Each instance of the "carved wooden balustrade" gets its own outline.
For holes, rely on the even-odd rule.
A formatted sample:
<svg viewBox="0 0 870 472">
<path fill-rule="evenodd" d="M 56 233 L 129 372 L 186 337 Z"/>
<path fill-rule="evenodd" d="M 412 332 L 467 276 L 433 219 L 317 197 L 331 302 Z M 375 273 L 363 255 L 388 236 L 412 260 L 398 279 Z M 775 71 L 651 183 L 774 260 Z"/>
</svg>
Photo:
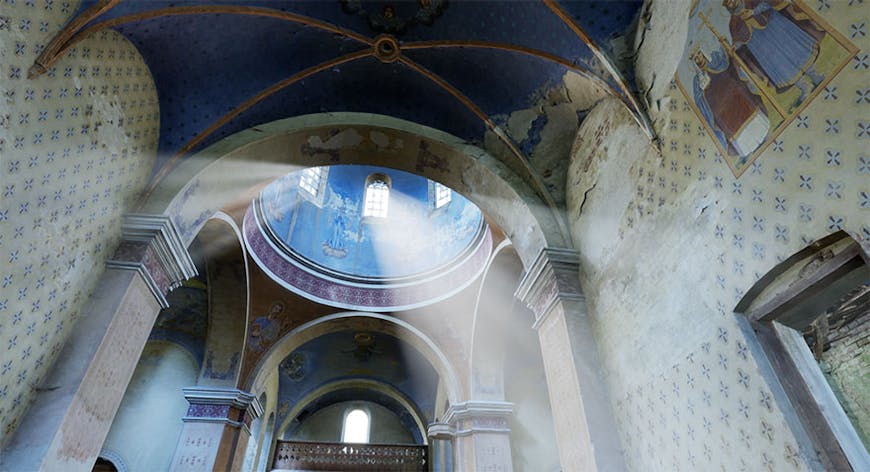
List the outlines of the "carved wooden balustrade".
<svg viewBox="0 0 870 472">
<path fill-rule="evenodd" d="M 385 471 L 424 472 L 428 471 L 428 447 L 415 445 L 386 445 L 285 441 L 278 440 L 272 469 L 304 471 Z"/>
</svg>

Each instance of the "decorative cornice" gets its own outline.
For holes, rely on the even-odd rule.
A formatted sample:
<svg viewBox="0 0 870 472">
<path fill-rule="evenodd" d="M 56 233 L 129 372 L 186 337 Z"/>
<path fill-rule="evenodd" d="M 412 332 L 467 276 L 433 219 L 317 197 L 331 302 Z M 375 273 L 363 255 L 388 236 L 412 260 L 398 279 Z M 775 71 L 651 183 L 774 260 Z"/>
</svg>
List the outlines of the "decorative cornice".
<svg viewBox="0 0 870 472">
<path fill-rule="evenodd" d="M 465 436 L 477 433 L 499 433 L 506 434 L 510 432 L 509 419 L 513 412 L 513 402 L 470 400 L 451 405 L 446 412 L 442 423 L 435 423 L 429 427 L 431 432 L 433 425 L 442 424 L 446 425 L 453 436 Z"/>
<path fill-rule="evenodd" d="M 165 295 L 186 280 L 198 274 L 197 270 L 182 240 L 170 218 L 163 215 L 127 214 L 122 225 L 122 239 L 112 258 L 106 262 L 107 267 L 138 272 L 143 278 L 153 294 L 163 308 L 169 307 Z"/>
<path fill-rule="evenodd" d="M 235 388 L 227 388 L 200 386 L 186 387 L 182 389 L 185 397 L 190 404 L 209 405 L 228 405 L 240 409 L 246 409 L 251 408 L 254 418 L 259 417 L 263 412 L 263 406 L 255 395 Z"/>
<path fill-rule="evenodd" d="M 227 388 L 197 386 L 182 388 L 185 397 L 190 404 L 186 416 L 181 419 L 186 422 L 192 421 L 203 422 L 218 422 L 237 427 L 249 428 L 252 420 L 261 416 L 264 410 L 263 406 L 255 395 L 233 388 Z"/>
<path fill-rule="evenodd" d="M 434 422 L 429 424 L 427 430 L 427 435 L 430 439 L 437 440 L 450 440 L 454 437 L 456 432 L 455 429 L 451 424 L 442 422 Z"/>
<path fill-rule="evenodd" d="M 564 248 L 549 248 L 545 247 L 541 251 L 521 281 L 517 290 L 514 295 L 524 302 L 534 312 L 536 320 L 534 326 L 538 327 L 552 310 L 556 302 L 569 300 L 580 301 L 585 300 L 579 281 L 579 255 L 575 250 Z"/>
</svg>

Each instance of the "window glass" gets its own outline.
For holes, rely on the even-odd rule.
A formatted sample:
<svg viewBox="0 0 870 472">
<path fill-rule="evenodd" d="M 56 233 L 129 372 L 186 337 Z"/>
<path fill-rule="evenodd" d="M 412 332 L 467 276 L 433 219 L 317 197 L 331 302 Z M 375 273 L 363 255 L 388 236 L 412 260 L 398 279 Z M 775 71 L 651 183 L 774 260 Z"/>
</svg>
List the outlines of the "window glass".
<svg viewBox="0 0 870 472">
<path fill-rule="evenodd" d="M 450 203 L 452 195 L 451 189 L 439 183 L 435 183 L 435 209 L 440 208 Z"/>
<path fill-rule="evenodd" d="M 301 175 L 300 179 L 299 186 L 303 191 L 307 192 L 310 196 L 317 197 L 319 192 L 323 175 L 323 167 L 313 167 L 304 170 Z"/>
<path fill-rule="evenodd" d="M 363 216 L 386 218 L 388 212 L 389 192 L 389 185 L 383 180 L 375 179 L 368 182 L 366 189 Z"/>
<path fill-rule="evenodd" d="M 345 416 L 342 432 L 342 442 L 351 443 L 368 443 L 369 439 L 369 416 L 363 409 L 354 409 Z"/>
</svg>

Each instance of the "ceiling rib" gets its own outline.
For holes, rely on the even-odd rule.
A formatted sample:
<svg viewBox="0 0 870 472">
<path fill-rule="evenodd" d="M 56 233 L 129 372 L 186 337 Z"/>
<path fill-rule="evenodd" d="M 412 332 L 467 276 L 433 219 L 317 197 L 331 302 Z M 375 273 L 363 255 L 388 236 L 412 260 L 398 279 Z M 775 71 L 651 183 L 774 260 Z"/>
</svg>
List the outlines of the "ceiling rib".
<svg viewBox="0 0 870 472">
<path fill-rule="evenodd" d="M 483 121 L 490 130 L 504 143 L 519 162 L 528 175 L 526 178 L 530 180 L 536 192 L 544 201 L 556 219 L 564 236 L 569 234 L 567 224 L 564 219 L 564 215 L 559 210 L 549 191 L 547 190 L 536 171 L 530 166 L 528 157 L 520 150 L 509 136 L 505 133 L 473 102 L 460 91 L 444 79 L 412 60 L 404 56 L 399 56 L 398 61 L 419 73 L 436 84 L 458 100 Z"/>
<path fill-rule="evenodd" d="M 609 59 L 579 24 L 572 18 L 570 14 L 561 7 L 556 0 L 543 0 L 544 4 L 570 29 L 575 33 L 578 37 L 592 52 L 606 70 L 615 80 L 624 94 L 624 100 L 635 120 L 641 128 L 651 143 L 658 147 L 658 141 L 650 120 L 645 110 L 640 106 L 625 80 Z"/>
<path fill-rule="evenodd" d="M 540 50 L 512 44 L 485 41 L 453 40 L 445 40 L 443 41 L 419 41 L 402 44 L 402 50 L 416 50 L 438 48 L 478 48 L 500 50 L 524 54 L 558 64 L 591 80 L 600 86 L 611 95 L 624 103 L 632 111 L 634 105 L 621 93 L 615 89 L 611 84 L 597 76 L 584 66 L 575 63 L 563 57 Z"/>
<path fill-rule="evenodd" d="M 61 58 L 69 49 L 82 40 L 99 31 L 129 23 L 162 17 L 204 14 L 223 14 L 253 16 L 278 19 L 307 26 L 347 37 L 369 46 L 373 45 L 373 40 L 356 32 L 333 25 L 329 23 L 305 16 L 262 7 L 223 5 L 212 5 L 177 7 L 170 7 L 122 16 L 117 18 L 100 22 L 77 32 L 82 26 L 109 9 L 121 0 L 105 0 L 112 6 L 107 6 L 85 18 L 94 7 L 90 8 L 70 23 L 78 25 L 76 29 L 64 29 L 52 41 L 53 50 L 46 49 L 37 59 L 32 69 L 38 75 L 44 72 L 55 62 Z"/>
<path fill-rule="evenodd" d="M 366 57 L 372 56 L 371 49 L 364 49 L 319 64 L 305 69 L 291 76 L 276 83 L 253 96 L 217 120 L 187 143 L 172 156 L 161 168 L 152 180 L 142 200 L 145 201 L 168 172 L 174 168 L 180 158 L 189 152 L 206 138 L 237 116 L 253 106 L 277 92 L 287 87 L 318 73 L 336 66 Z"/>
<path fill-rule="evenodd" d="M 28 78 L 32 79 L 46 72 L 52 63 L 54 63 L 61 54 L 59 53 L 70 38 L 84 26 L 91 21 L 117 5 L 122 0 L 100 0 L 77 16 L 64 26 L 61 30 L 49 43 L 36 59 L 28 72 Z"/>
</svg>

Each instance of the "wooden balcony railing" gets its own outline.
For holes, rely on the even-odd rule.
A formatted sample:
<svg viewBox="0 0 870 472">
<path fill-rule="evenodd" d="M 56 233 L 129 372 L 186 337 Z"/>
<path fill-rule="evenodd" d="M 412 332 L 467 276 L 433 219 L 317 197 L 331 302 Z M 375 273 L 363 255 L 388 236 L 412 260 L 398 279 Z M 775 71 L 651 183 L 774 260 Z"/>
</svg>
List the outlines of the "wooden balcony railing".
<svg viewBox="0 0 870 472">
<path fill-rule="evenodd" d="M 428 446 L 406 445 L 385 445 L 288 441 L 277 441 L 277 444 L 273 468 L 277 469 L 303 471 L 383 471 L 428 472 Z"/>
</svg>

